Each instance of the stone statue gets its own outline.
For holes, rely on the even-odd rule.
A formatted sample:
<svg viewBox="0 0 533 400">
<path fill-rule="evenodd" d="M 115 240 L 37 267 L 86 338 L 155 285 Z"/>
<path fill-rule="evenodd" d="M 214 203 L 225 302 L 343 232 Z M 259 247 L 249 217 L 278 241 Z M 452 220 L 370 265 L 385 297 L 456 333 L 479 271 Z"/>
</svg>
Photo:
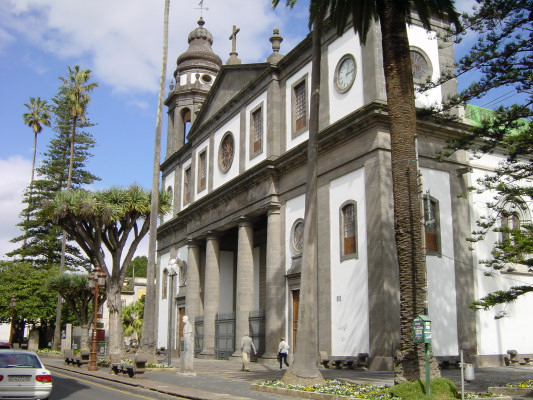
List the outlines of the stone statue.
<svg viewBox="0 0 533 400">
<path fill-rule="evenodd" d="M 188 316 L 184 316 L 183 319 L 183 344 L 180 355 L 181 367 L 181 371 L 179 372 L 191 374 L 193 371 L 194 341 L 193 329 L 192 324 L 188 321 Z"/>
</svg>

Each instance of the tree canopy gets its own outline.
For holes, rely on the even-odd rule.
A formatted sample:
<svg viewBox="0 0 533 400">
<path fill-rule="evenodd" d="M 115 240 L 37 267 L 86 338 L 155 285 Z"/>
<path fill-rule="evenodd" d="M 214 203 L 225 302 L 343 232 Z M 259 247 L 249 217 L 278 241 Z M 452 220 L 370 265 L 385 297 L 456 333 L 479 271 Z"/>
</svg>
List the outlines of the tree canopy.
<svg viewBox="0 0 533 400">
<path fill-rule="evenodd" d="M 485 240 L 488 231 L 502 232 L 501 239 L 494 244 L 491 260 L 481 260 L 487 267 L 488 275 L 500 270 L 524 269 L 533 273 L 533 228 L 530 215 L 533 196 L 531 181 L 533 174 L 533 164 L 531 158 L 533 151 L 533 124 L 531 120 L 533 113 L 533 8 L 530 1 L 478 0 L 473 12 L 464 14 L 462 18 L 464 29 L 454 32 L 456 42 L 466 35 L 476 35 L 477 39 L 470 52 L 458 61 L 456 73 L 444 75 L 437 85 L 448 79 L 471 77 L 473 71 L 479 75 L 466 89 L 449 100 L 443 109 L 448 110 L 458 105 L 466 105 L 466 116 L 475 123 L 467 133 L 449 142 L 445 155 L 459 149 L 467 149 L 480 155 L 493 153 L 501 155 L 502 159 L 495 171 L 478 180 L 472 190 L 492 193 L 492 200 L 486 204 L 491 213 L 477 222 L 478 228 L 469 240 L 474 241 Z M 530 285 L 520 285 L 489 294 L 473 302 L 471 307 L 477 309 L 487 309 L 499 304 L 511 302 L 533 290 Z M 504 104 L 492 110 L 481 109 L 467 104 L 473 101 L 486 99 L 488 94 L 498 93 L 497 101 Z"/>
<path fill-rule="evenodd" d="M 122 350 L 121 292 L 127 268 L 130 264 L 140 242 L 148 232 L 150 224 L 151 194 L 137 185 L 133 185 L 127 188 L 113 187 L 105 190 L 93 192 L 82 190 L 66 190 L 58 193 L 53 200 L 44 205 L 43 212 L 47 220 L 63 228 L 75 240 L 94 266 L 100 266 L 106 275 L 106 289 L 110 323 L 109 334 L 109 354 L 120 354 Z M 158 214 L 162 215 L 171 209 L 171 195 L 164 191 L 159 194 Z M 110 254 L 111 264 L 106 263 L 105 250 Z"/>
</svg>

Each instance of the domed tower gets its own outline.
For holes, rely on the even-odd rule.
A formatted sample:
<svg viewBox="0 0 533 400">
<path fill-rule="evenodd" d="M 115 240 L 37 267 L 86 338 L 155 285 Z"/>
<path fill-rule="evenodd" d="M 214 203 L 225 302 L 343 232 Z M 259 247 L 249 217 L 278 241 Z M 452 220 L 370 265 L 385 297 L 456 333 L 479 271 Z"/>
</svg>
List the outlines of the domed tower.
<svg viewBox="0 0 533 400">
<path fill-rule="evenodd" d="M 213 36 L 204 26 L 205 22 L 201 16 L 198 22 L 198 27 L 191 31 L 188 37 L 189 48 L 177 58 L 177 67 L 174 73 L 175 85 L 170 86 L 171 91 L 165 103 L 168 108 L 168 126 L 166 158 L 183 146 L 190 126 L 194 121 L 222 65 L 221 58 L 212 51 Z"/>
</svg>

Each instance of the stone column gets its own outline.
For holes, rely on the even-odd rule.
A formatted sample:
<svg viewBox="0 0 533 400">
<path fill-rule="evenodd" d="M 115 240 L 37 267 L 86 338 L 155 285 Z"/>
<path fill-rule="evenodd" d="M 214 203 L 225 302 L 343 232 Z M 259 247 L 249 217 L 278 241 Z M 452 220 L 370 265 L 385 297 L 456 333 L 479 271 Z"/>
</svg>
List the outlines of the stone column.
<svg viewBox="0 0 533 400">
<path fill-rule="evenodd" d="M 281 237 L 281 219 L 279 206 L 271 208 L 268 212 L 266 261 L 266 291 L 265 314 L 265 353 L 262 357 L 265 359 L 276 359 L 280 337 L 285 335 L 283 331 L 285 319 L 284 305 L 285 303 L 285 279 L 282 264 Z"/>
<path fill-rule="evenodd" d="M 249 220 L 244 218 L 239 221 L 238 232 L 237 276 L 236 287 L 236 317 L 235 340 L 235 351 L 233 356 L 241 356 L 241 347 L 242 337 L 247 334 L 252 335 L 249 331 L 249 312 L 253 309 L 254 299 L 254 281 L 253 238 L 253 226 Z"/>
<path fill-rule="evenodd" d="M 191 240 L 188 243 L 187 275 L 186 280 L 186 314 L 189 318 L 189 320 L 193 327 L 193 332 L 195 319 L 200 313 L 200 281 L 199 277 L 200 259 L 200 247 L 199 243 Z"/>
<path fill-rule="evenodd" d="M 204 299 L 204 317 L 203 348 L 200 354 L 201 358 L 213 359 L 215 355 L 215 324 L 216 316 L 219 310 L 220 272 L 220 264 L 219 241 L 217 236 L 209 232 L 206 242 L 206 257 Z"/>
</svg>

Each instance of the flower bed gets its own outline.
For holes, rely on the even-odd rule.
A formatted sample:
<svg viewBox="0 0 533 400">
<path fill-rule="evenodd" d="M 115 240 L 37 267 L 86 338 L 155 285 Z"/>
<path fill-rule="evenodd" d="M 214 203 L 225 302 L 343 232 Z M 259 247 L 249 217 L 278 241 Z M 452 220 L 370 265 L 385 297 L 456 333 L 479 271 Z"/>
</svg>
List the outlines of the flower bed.
<svg viewBox="0 0 533 400">
<path fill-rule="evenodd" d="M 327 380 L 325 385 L 312 385 L 308 386 L 294 385 L 286 385 L 279 381 L 268 381 L 260 383 L 255 389 L 261 391 L 266 391 L 270 392 L 269 388 L 277 389 L 276 392 L 280 390 L 286 391 L 285 395 L 316 399 L 334 399 L 343 397 L 375 400 L 394 399 L 393 395 L 387 392 L 388 386 L 380 385 L 367 385 L 353 384 L 346 382 L 342 382 L 335 380 Z"/>
</svg>

